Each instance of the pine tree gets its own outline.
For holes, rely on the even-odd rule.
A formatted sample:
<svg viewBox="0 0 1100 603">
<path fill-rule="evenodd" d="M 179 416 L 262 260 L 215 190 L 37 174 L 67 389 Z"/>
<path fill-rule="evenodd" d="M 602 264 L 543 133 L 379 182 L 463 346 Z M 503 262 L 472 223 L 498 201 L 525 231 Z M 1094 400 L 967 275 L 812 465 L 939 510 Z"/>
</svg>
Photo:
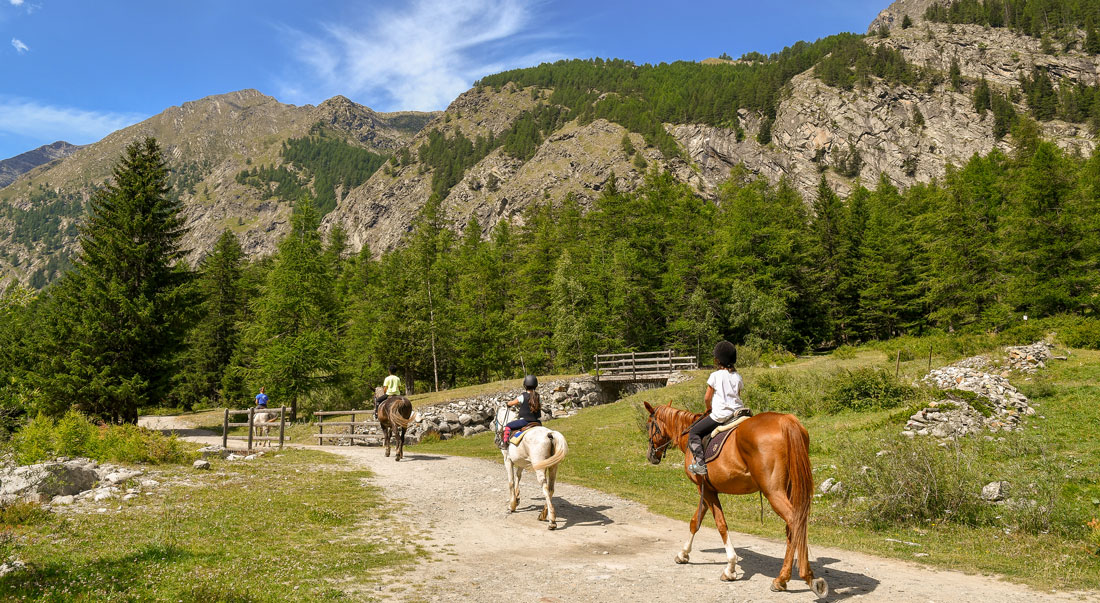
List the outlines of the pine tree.
<svg viewBox="0 0 1100 603">
<path fill-rule="evenodd" d="M 818 280 L 816 290 L 820 305 L 824 312 L 824 333 L 829 340 L 836 341 L 839 334 L 838 326 L 841 320 L 841 313 L 839 297 L 839 288 L 843 277 L 841 265 L 844 260 L 842 234 L 844 208 L 839 198 L 829 185 L 824 175 L 822 174 L 812 208 L 813 212 L 809 226 L 814 263 L 817 267 Z"/>
<path fill-rule="evenodd" d="M 199 401 L 214 404 L 220 395 L 225 374 L 230 365 L 240 337 L 239 330 L 247 301 L 241 288 L 243 252 L 236 235 L 226 229 L 218 240 L 212 253 L 203 260 L 197 285 L 202 300 L 199 312 L 199 320 L 188 334 L 181 369 L 176 375 L 176 396 L 188 410 Z M 223 397 L 227 404 L 232 401 Z"/>
<path fill-rule="evenodd" d="M 249 335 L 256 348 L 256 386 L 265 385 L 275 406 L 289 404 L 291 410 L 291 420 L 296 420 L 299 405 L 313 393 L 337 380 L 338 356 L 338 325 L 333 321 L 338 306 L 331 271 L 318 230 L 319 216 L 311 200 L 304 198 L 295 203 L 291 218 L 292 230 L 279 244 L 277 256 L 255 303 L 255 320 Z"/>
<path fill-rule="evenodd" d="M 83 411 L 113 422 L 136 423 L 138 407 L 163 401 L 171 386 L 171 364 L 185 330 L 184 320 L 193 306 L 185 288 L 189 275 L 179 243 L 185 231 L 178 196 L 169 194 L 167 167 L 157 142 L 151 138 L 130 144 L 113 173 L 113 180 L 92 198 L 89 216 L 80 231 L 81 251 L 73 268 L 56 287 L 50 337 L 55 347 L 48 351 L 39 375 L 44 392 L 61 404 L 79 404 Z"/>
</svg>

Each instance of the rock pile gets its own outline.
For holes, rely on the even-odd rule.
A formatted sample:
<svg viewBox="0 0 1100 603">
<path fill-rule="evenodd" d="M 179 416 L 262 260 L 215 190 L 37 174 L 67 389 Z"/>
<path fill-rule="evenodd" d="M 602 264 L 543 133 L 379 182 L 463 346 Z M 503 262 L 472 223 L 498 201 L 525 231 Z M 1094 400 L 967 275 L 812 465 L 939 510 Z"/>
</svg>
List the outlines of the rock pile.
<svg viewBox="0 0 1100 603">
<path fill-rule="evenodd" d="M 1028 346 L 1013 346 L 1005 348 L 1006 355 L 1005 364 L 1009 369 L 1027 373 L 1034 373 L 1041 369 L 1046 367 L 1046 361 L 1054 358 L 1051 345 L 1044 342 L 1038 342 Z"/>
<path fill-rule="evenodd" d="M 1008 370 L 996 374 L 985 371 L 996 370 L 998 365 L 987 356 L 976 356 L 933 370 L 922 381 L 946 392 L 946 397 L 913 414 L 909 419 L 903 432 L 905 436 L 928 435 L 943 438 L 955 438 L 987 431 L 1012 431 L 1019 428 L 1022 417 L 1035 414 L 1026 397 L 1014 388 L 1006 378 Z M 1044 360 L 1052 357 L 1049 345 L 1041 342 L 1032 345 L 1005 348 L 1007 355 L 1004 366 L 1029 373 L 1045 366 Z"/>
<path fill-rule="evenodd" d="M 84 458 L 62 459 L 24 466 L 7 465 L 0 469 L 0 504 L 9 504 L 18 500 L 59 505 L 65 505 L 84 498 L 91 498 L 98 501 L 113 497 L 121 492 L 121 485 L 142 475 L 143 471 L 103 464 Z M 156 480 L 144 480 L 142 484 L 149 482 L 151 487 L 157 485 Z M 125 494 L 136 494 L 131 487 Z"/>
</svg>

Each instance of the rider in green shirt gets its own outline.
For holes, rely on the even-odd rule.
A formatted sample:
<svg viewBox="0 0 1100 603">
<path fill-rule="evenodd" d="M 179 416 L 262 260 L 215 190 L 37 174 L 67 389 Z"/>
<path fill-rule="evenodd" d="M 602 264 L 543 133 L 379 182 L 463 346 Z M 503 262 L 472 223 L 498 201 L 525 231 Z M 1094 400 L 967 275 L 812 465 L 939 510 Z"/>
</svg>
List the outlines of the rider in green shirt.
<svg viewBox="0 0 1100 603">
<path fill-rule="evenodd" d="M 377 417 L 379 405 L 391 396 L 399 396 L 401 393 L 401 379 L 396 376 L 396 367 L 391 364 L 388 368 L 390 374 L 384 379 L 383 386 L 385 389 L 384 394 L 375 399 L 375 417 Z"/>
</svg>

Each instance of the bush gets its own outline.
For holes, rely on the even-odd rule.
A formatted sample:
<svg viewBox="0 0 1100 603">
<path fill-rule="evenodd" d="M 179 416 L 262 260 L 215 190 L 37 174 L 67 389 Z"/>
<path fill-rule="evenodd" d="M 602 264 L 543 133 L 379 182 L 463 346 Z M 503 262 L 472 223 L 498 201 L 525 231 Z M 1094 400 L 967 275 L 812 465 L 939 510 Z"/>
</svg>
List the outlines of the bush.
<svg viewBox="0 0 1100 603">
<path fill-rule="evenodd" d="M 80 413 L 73 411 L 69 411 L 58 422 L 55 429 L 55 444 L 57 455 L 73 457 L 84 455 L 95 436 L 95 427 Z"/>
<path fill-rule="evenodd" d="M 867 368 L 862 368 L 852 371 L 846 371 L 835 376 L 832 380 L 828 398 L 832 410 L 846 409 L 860 411 L 894 408 L 905 405 L 909 401 L 917 396 L 916 388 L 901 383 L 892 375 L 884 371 Z"/>
<path fill-rule="evenodd" d="M 22 465 L 34 463 L 51 457 L 56 449 L 55 440 L 55 424 L 53 419 L 42 413 L 40 413 L 13 436 L 11 443 L 15 453 L 15 459 L 17 463 Z"/>
<path fill-rule="evenodd" d="M 101 461 L 152 463 L 188 463 L 196 457 L 193 446 L 180 440 L 175 436 L 168 436 L 133 425 L 110 426 L 106 425 L 97 428 L 84 415 L 71 410 L 57 422 L 41 413 L 15 434 L 10 443 L 16 460 L 20 464 L 32 464 L 60 456 L 82 456 Z"/>
<path fill-rule="evenodd" d="M 842 464 L 850 469 L 842 479 L 848 487 L 845 491 L 849 504 L 856 506 L 858 520 L 877 527 L 947 519 L 967 525 L 988 524 L 994 516 L 980 498 L 980 492 L 985 482 L 980 471 L 984 464 L 977 454 L 953 441 L 943 448 L 936 440 L 896 436 L 879 447 L 855 444 L 842 447 L 847 453 Z"/>
<path fill-rule="evenodd" d="M 833 351 L 832 354 L 835 358 L 842 359 L 853 359 L 856 355 L 856 349 L 853 347 L 845 344 L 840 346 Z"/>
</svg>

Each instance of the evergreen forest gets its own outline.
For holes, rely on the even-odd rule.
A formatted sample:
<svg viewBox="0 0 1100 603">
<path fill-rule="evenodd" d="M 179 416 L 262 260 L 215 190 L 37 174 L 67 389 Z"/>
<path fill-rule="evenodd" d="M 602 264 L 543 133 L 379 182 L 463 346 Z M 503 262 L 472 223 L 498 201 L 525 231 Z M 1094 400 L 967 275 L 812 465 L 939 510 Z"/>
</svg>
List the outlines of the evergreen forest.
<svg viewBox="0 0 1100 603">
<path fill-rule="evenodd" d="M 38 294 L 13 283 L 0 296 L 0 411 L 9 427 L 26 414 L 60 414 L 71 405 L 110 421 L 128 422 L 145 406 L 245 405 L 263 384 L 276 404 L 294 405 L 296 412 L 361 404 L 394 363 L 413 392 L 531 374 L 556 374 L 588 370 L 596 352 L 667 349 L 706 358 L 715 341 L 724 337 L 740 345 L 743 357 L 780 361 L 786 356 L 908 334 L 1003 331 L 1046 320 L 1065 325 L 1060 334 L 1071 346 L 1100 347 L 1100 152 L 1083 159 L 1039 138 L 1034 123 L 1024 120 L 1014 130 L 1015 151 L 974 157 L 936 182 L 899 191 L 886 179 L 860 184 L 842 201 L 823 180 L 810 200 L 783 181 L 774 184 L 736 169 L 714 202 L 652 168 L 640 189 L 622 192 L 612 178 L 590 208 L 571 198 L 549 199 L 528 211 L 516 227 L 504 221 L 485 238 L 480 225 L 447 223 L 438 193 L 430 197 L 401 247 L 376 257 L 369 248 L 351 254 L 339 227 L 322 238 L 316 204 L 304 191 L 296 200 L 291 232 L 273 256 L 247 262 L 235 234 L 227 231 L 198 266 L 187 266 L 177 246 L 183 233 L 167 167 L 154 140 L 132 146 L 116 168 L 115 183 L 97 193 L 80 231 L 83 252 L 60 280 Z"/>
</svg>

